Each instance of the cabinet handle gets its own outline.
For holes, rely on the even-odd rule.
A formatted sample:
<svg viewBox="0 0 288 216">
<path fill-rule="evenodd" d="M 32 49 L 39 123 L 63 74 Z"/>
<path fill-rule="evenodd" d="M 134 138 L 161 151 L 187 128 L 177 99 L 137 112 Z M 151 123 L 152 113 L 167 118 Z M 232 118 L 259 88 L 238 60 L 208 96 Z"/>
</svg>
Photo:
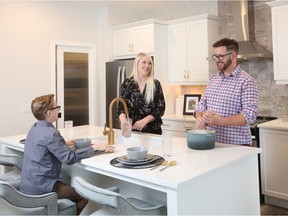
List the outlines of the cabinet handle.
<svg viewBox="0 0 288 216">
<path fill-rule="evenodd" d="M 187 70 L 187 79 L 191 78 L 189 76 L 190 72 L 191 71 Z"/>
<path fill-rule="evenodd" d="M 162 124 L 162 126 L 165 126 L 170 127 L 170 125 L 168 124 Z"/>
<path fill-rule="evenodd" d="M 186 70 L 184 70 L 184 79 L 186 79 Z"/>
<path fill-rule="evenodd" d="M 133 43 L 131 44 L 129 44 L 129 52 L 131 52 L 129 53 L 134 52 L 134 47 Z"/>
</svg>

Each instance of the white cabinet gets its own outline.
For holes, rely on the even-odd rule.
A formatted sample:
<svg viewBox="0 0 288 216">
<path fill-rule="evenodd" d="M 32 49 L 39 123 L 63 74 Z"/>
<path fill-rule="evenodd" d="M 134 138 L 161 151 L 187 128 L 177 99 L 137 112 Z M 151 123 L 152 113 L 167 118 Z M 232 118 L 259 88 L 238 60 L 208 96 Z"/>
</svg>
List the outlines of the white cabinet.
<svg viewBox="0 0 288 216">
<path fill-rule="evenodd" d="M 138 53 L 143 52 L 150 53 L 148 54 L 153 55 L 155 48 L 155 39 L 157 36 L 159 28 L 163 28 L 164 25 L 166 29 L 166 24 L 161 23 L 154 21 L 150 21 L 151 23 L 146 24 L 136 23 L 137 26 L 130 27 L 124 26 L 120 26 L 116 27 L 113 31 L 113 54 L 114 58 L 130 58 L 130 57 L 134 58 Z"/>
<path fill-rule="evenodd" d="M 166 113 L 174 113 L 175 98 L 179 95 L 179 91 L 176 87 L 169 84 L 167 79 L 168 79 L 167 73 L 168 69 L 168 57 L 167 26 L 167 22 L 162 20 L 148 19 L 149 20 L 138 21 L 140 22 L 129 23 L 118 26 L 114 26 L 112 30 L 113 32 L 113 48 L 114 52 L 113 55 L 113 59 L 122 59 L 135 58 L 139 52 L 146 52 L 153 56 L 154 66 L 154 77 L 160 81 L 164 94 L 166 105 Z M 129 51 L 129 44 L 131 44 L 131 35 L 136 44 L 135 45 L 133 41 L 133 50 Z"/>
<path fill-rule="evenodd" d="M 184 137 L 186 137 L 186 132 L 188 129 L 192 129 L 194 126 L 195 118 L 192 117 L 188 119 L 175 118 L 171 117 L 169 118 L 162 118 L 163 123 L 161 127 L 163 131 L 171 131 L 173 136 Z"/>
<path fill-rule="evenodd" d="M 288 1 L 274 1 L 272 2 L 266 3 L 272 7 L 272 25 L 273 47 L 273 53 L 274 75 L 274 80 L 275 78 L 277 84 L 288 84 L 288 67 L 287 58 L 288 42 L 287 44 L 288 32 L 287 23 L 286 23 L 288 19 Z"/>
<path fill-rule="evenodd" d="M 218 17 L 205 14 L 202 15 L 170 21 L 168 27 L 168 60 L 169 64 L 168 71 L 169 72 L 168 79 L 170 83 L 186 85 L 197 84 L 207 84 L 208 81 L 211 74 L 216 72 L 216 67 L 215 62 L 206 59 L 213 54 L 212 44 L 219 39 L 218 21 Z"/>
<path fill-rule="evenodd" d="M 286 202 L 286 208 L 288 201 L 288 159 L 287 155 L 288 149 L 288 130 L 274 129 L 264 128 L 260 128 L 260 146 L 263 152 L 260 154 L 261 162 L 261 171 L 262 193 L 266 196 L 264 200 L 268 203 L 276 205 L 283 206 L 281 203 L 284 203 L 284 199 Z M 281 202 L 276 202 L 277 198 L 281 200 Z M 270 200 L 274 202 L 270 202 Z"/>
</svg>

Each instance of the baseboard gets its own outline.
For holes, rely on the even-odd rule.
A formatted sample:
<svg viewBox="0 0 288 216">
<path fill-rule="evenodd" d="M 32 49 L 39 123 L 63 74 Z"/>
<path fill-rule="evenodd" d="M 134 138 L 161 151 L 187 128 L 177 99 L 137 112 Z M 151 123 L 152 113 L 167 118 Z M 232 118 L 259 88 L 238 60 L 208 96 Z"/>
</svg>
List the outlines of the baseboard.
<svg viewBox="0 0 288 216">
<path fill-rule="evenodd" d="M 269 196 L 264 196 L 264 202 L 267 204 L 269 204 L 277 206 L 284 208 L 288 209 L 287 208 L 288 204 L 288 200 L 281 199 Z"/>
</svg>

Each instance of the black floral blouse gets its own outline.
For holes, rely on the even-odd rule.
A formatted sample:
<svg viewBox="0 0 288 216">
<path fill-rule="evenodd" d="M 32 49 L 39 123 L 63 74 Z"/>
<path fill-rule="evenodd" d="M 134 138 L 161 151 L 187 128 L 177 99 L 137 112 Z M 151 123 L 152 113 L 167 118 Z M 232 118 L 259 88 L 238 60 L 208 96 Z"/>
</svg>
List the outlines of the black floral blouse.
<svg viewBox="0 0 288 216">
<path fill-rule="evenodd" d="M 161 85 L 158 80 L 154 79 L 155 88 L 154 99 L 150 104 L 146 104 L 145 97 L 146 85 L 144 89 L 143 94 L 141 94 L 137 83 L 132 76 L 131 78 L 126 79 L 122 84 L 121 87 L 120 97 L 124 99 L 127 104 L 129 114 L 129 118 L 132 118 L 133 124 L 137 121 L 140 120 L 149 115 L 151 115 L 156 119 L 148 124 L 142 129 L 142 132 L 151 133 L 161 134 L 162 130 L 161 129 L 162 121 L 161 117 L 165 111 L 165 101 Z M 124 113 L 124 109 L 122 103 L 119 103 L 118 110 L 118 117 L 122 113 Z"/>
</svg>

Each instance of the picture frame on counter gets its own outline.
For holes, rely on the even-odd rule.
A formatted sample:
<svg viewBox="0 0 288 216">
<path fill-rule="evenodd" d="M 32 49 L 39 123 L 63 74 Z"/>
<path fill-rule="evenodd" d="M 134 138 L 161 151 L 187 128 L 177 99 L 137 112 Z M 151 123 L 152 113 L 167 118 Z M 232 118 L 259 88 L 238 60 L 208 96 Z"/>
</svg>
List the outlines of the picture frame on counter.
<svg viewBox="0 0 288 216">
<path fill-rule="evenodd" d="M 201 97 L 201 94 L 186 94 L 185 93 L 184 98 L 183 115 L 193 115 L 195 111 L 195 109 Z"/>
</svg>

